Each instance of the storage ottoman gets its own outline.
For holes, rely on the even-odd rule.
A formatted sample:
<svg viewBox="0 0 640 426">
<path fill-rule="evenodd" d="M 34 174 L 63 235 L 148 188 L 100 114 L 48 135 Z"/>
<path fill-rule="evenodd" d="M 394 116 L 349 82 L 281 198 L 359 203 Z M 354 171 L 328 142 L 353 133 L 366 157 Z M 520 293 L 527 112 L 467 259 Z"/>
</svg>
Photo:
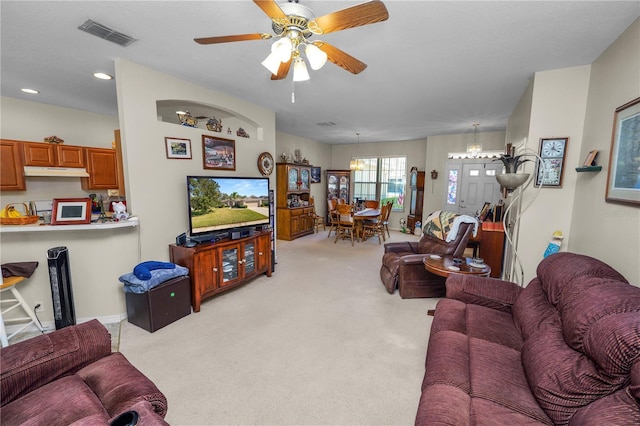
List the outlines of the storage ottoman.
<svg viewBox="0 0 640 426">
<path fill-rule="evenodd" d="M 152 333 L 161 328 L 172 323 L 181 318 L 191 313 L 191 297 L 190 276 L 180 276 L 164 282 L 144 293 L 125 293 L 128 319 L 129 322 L 138 326 Z"/>
</svg>

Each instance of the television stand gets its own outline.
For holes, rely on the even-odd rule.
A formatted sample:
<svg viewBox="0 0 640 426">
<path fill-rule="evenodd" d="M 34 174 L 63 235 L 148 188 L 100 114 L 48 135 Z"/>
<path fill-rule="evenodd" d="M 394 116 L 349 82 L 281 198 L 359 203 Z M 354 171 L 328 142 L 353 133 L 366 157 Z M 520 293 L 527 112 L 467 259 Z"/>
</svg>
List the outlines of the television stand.
<svg viewBox="0 0 640 426">
<path fill-rule="evenodd" d="M 261 274 L 265 274 L 270 278 L 272 270 L 271 230 L 255 232 L 250 236 L 233 240 L 228 237 L 219 241 L 202 243 L 195 247 L 187 247 L 174 244 L 169 245 L 171 262 L 188 268 L 190 272 L 192 305 L 195 312 L 199 312 L 201 301 L 218 294 L 239 286 Z"/>
</svg>

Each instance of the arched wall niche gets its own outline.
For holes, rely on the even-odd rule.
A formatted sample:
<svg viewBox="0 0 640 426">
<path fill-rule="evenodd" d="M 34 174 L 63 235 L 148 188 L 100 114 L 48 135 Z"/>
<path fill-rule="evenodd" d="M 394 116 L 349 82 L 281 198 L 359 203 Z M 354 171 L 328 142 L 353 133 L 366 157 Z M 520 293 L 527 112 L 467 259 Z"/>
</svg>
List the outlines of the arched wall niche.
<svg viewBox="0 0 640 426">
<path fill-rule="evenodd" d="M 235 137 L 246 137 L 261 140 L 263 139 L 263 130 L 256 122 L 243 115 L 225 108 L 187 100 L 168 99 L 156 101 L 157 120 L 182 126 L 177 111 L 188 112 L 194 119 L 194 125 L 188 127 L 200 128 L 205 131 Z"/>
</svg>

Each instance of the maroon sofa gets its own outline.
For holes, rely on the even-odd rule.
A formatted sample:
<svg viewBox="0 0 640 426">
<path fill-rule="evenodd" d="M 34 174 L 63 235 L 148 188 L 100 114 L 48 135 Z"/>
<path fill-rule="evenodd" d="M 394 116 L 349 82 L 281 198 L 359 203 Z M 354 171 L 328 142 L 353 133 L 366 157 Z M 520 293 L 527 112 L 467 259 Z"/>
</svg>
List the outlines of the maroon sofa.
<svg viewBox="0 0 640 426">
<path fill-rule="evenodd" d="M 452 275 L 446 282 L 446 298 L 439 301 L 433 319 L 426 360 L 426 368 L 416 420 L 416 425 L 467 425 L 471 424 L 512 425 L 530 424 L 591 425 L 640 425 L 640 288 L 631 285 L 615 270 L 596 259 L 571 253 L 558 253 L 545 258 L 537 267 L 537 276 L 524 288 L 502 280 L 472 276 Z"/>
<path fill-rule="evenodd" d="M 128 362 L 120 352 L 111 353 L 111 338 L 105 327 L 95 319 L 82 324 L 68 327 L 2 348 L 0 355 L 0 417 L 2 425 L 108 425 L 124 412 L 136 411 L 138 415 L 138 425 L 168 425 L 163 419 L 166 414 L 167 402 L 165 397 L 150 380 Z"/>
</svg>

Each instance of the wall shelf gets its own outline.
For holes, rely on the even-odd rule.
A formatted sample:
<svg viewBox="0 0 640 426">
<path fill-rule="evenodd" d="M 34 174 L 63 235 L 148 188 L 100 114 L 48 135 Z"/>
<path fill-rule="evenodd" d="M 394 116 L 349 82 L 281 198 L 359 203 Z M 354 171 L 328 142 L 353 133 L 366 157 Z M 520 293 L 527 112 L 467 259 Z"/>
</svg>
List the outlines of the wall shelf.
<svg viewBox="0 0 640 426">
<path fill-rule="evenodd" d="M 601 171 L 602 167 L 601 165 L 596 165 L 598 166 L 587 166 L 577 167 L 575 170 L 578 172 L 597 172 Z"/>
<path fill-rule="evenodd" d="M 131 217 L 124 221 L 115 222 L 95 223 L 79 225 L 46 225 L 39 223 L 31 225 L 6 225 L 0 226 L 0 233 L 29 232 L 41 232 L 64 231 L 77 231 L 98 230 L 122 228 L 137 227 L 139 223 L 138 217 Z"/>
</svg>

